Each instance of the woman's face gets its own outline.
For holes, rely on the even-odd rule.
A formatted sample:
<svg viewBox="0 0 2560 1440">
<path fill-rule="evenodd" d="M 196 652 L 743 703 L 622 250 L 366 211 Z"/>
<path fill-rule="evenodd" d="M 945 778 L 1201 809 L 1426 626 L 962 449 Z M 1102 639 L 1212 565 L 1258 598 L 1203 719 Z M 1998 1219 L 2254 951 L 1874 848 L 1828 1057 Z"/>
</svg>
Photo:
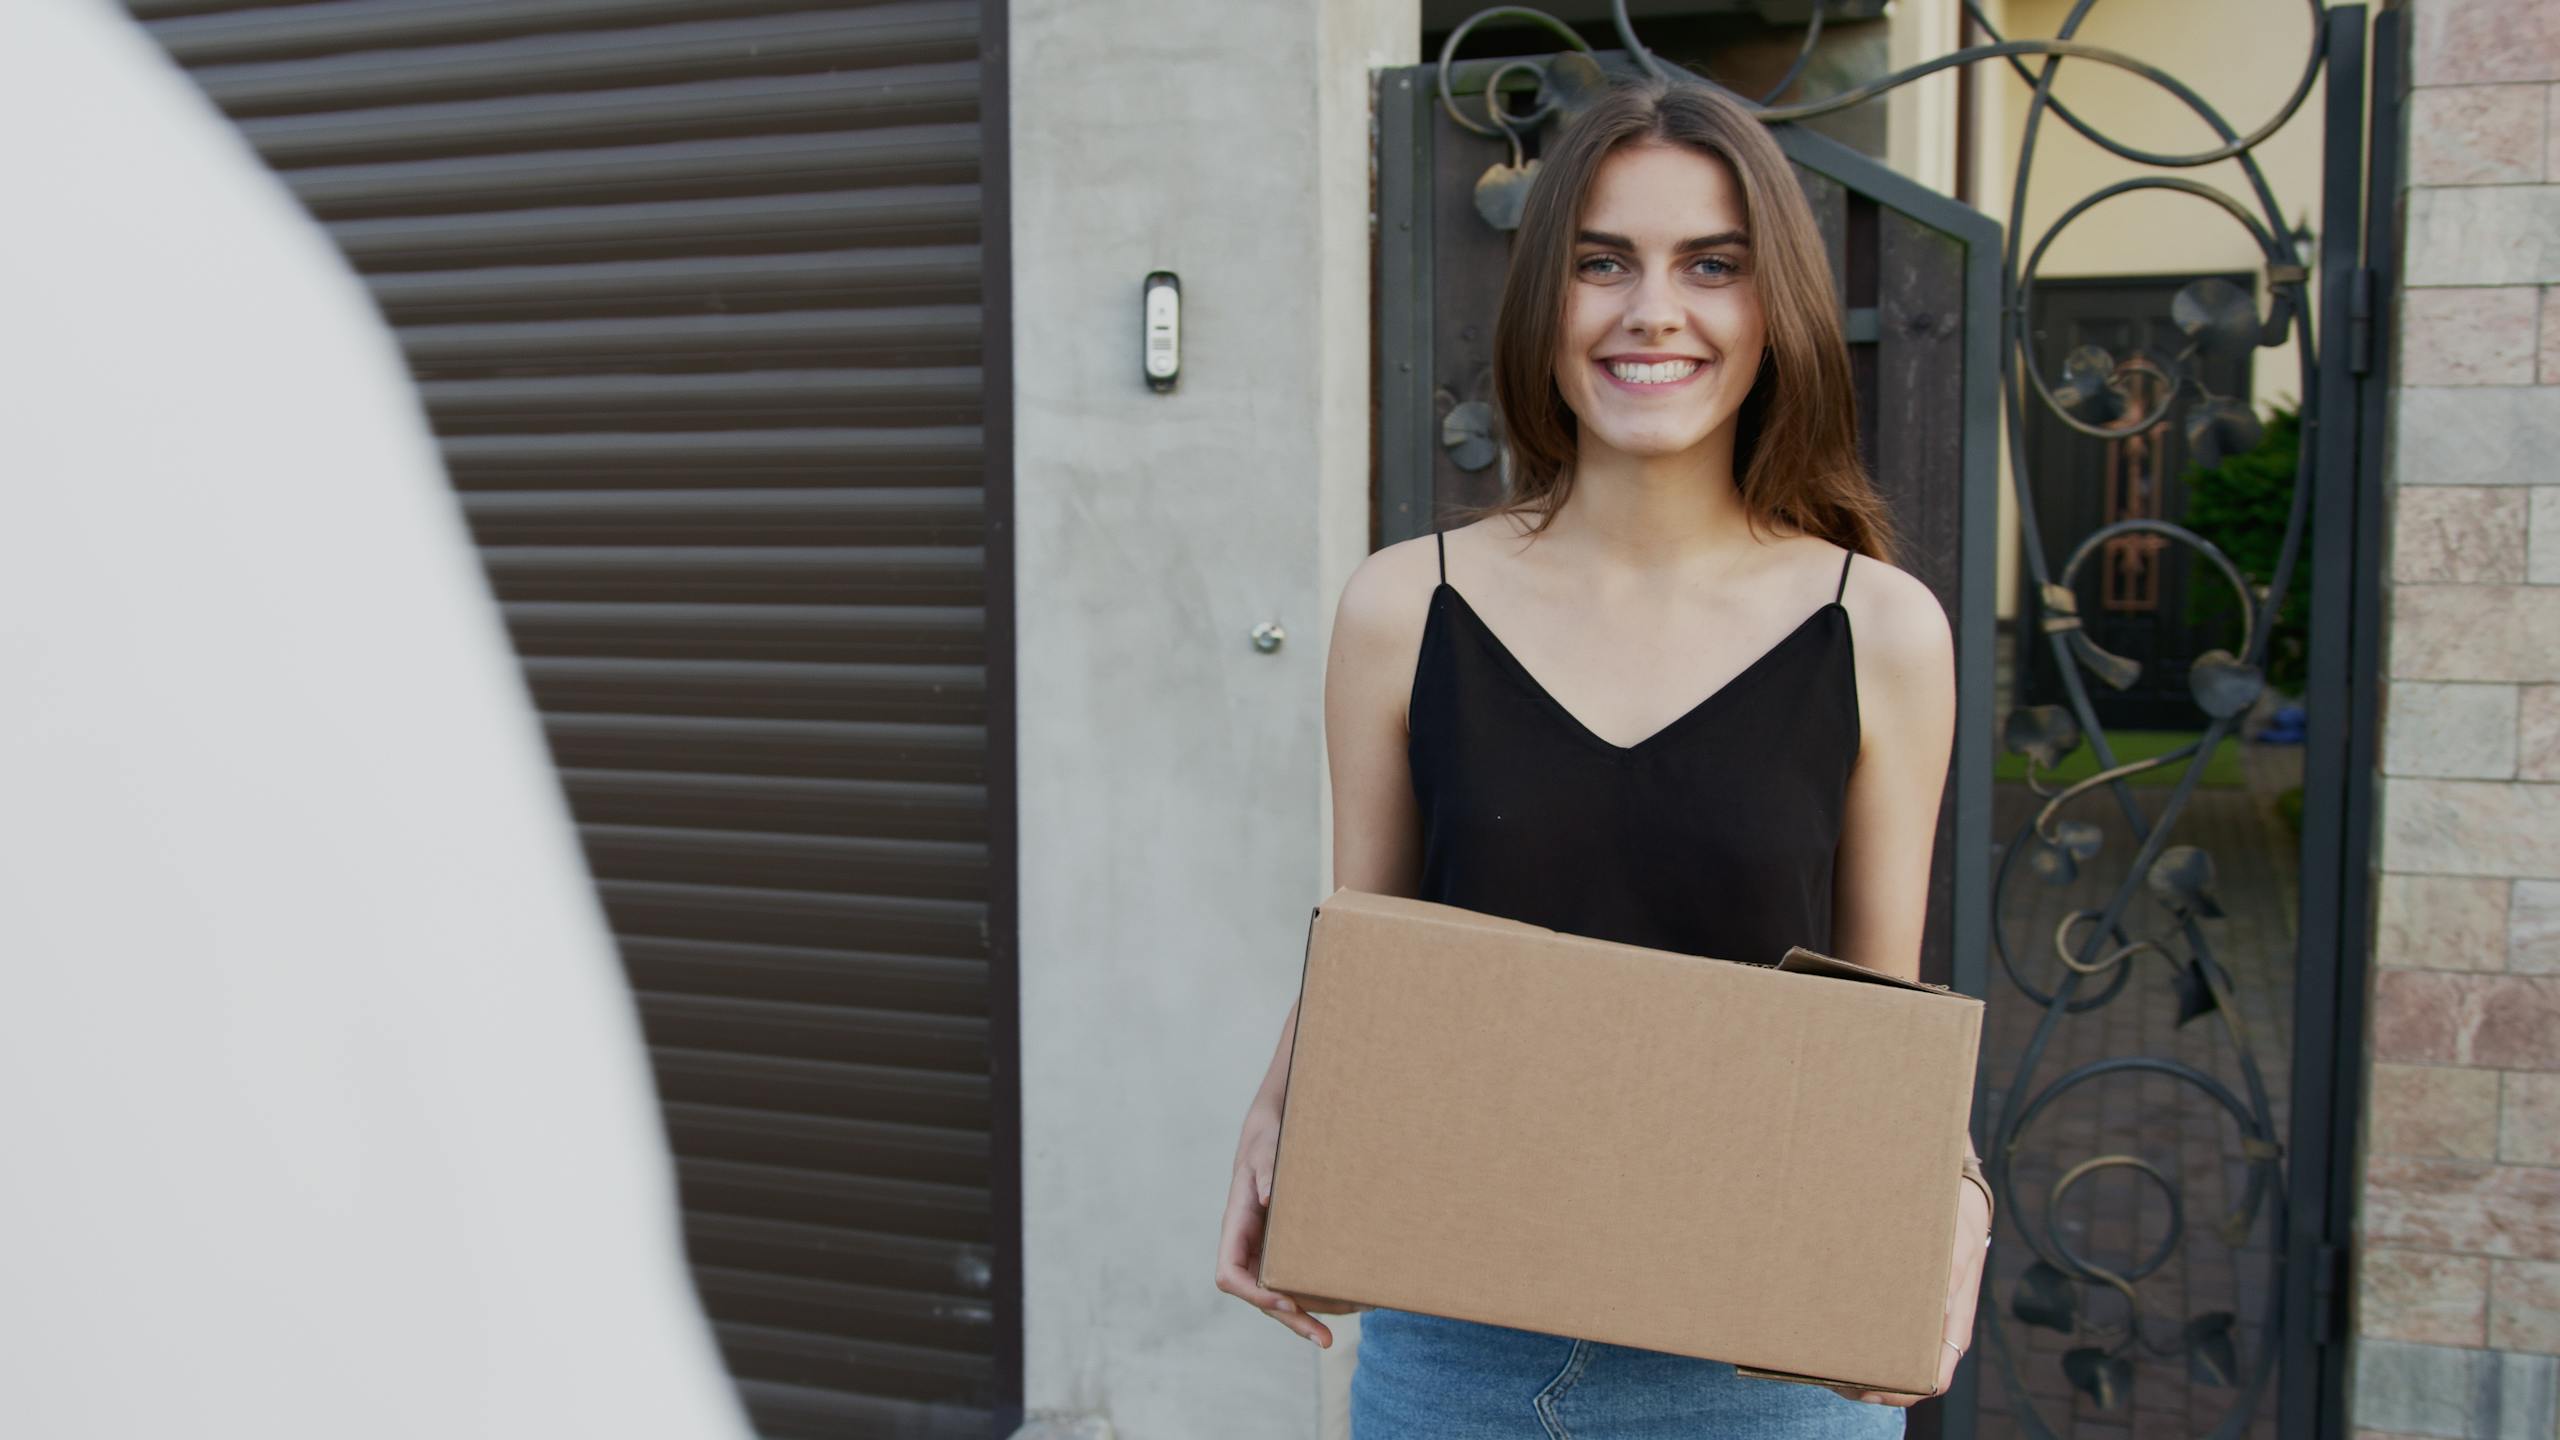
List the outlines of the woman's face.
<svg viewBox="0 0 2560 1440">
<path fill-rule="evenodd" d="M 1724 160 L 1683 146 L 1648 143 L 1616 149 L 1598 167 L 1572 246 L 1556 383 L 1579 421 L 1580 443 L 1587 455 L 1596 446 L 1638 457 L 1682 454 L 1732 423 L 1756 376 L 1767 337 L 1748 244 L 1745 208 L 1736 178 Z"/>
</svg>

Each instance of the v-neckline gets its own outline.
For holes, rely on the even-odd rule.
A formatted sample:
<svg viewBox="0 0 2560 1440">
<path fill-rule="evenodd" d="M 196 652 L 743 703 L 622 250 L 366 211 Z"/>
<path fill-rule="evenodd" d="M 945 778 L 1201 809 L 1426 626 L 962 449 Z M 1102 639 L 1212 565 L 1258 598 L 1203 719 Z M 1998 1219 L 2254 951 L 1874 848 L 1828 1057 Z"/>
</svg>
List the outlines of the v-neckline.
<svg viewBox="0 0 2560 1440">
<path fill-rule="evenodd" d="M 1667 736 L 1679 730 L 1758 674 L 1772 659 L 1811 629 L 1815 621 L 1835 609 L 1846 610 L 1838 597 L 1816 609 L 1709 694 L 1656 729 L 1630 744 L 1622 745 L 1599 735 L 1577 716 L 1525 665 L 1456 588 L 1444 579 L 1435 588 L 1448 593 L 1492 651 L 1529 690 L 1574 733 L 1605 752 L 1621 758 L 1636 756 Z"/>
</svg>

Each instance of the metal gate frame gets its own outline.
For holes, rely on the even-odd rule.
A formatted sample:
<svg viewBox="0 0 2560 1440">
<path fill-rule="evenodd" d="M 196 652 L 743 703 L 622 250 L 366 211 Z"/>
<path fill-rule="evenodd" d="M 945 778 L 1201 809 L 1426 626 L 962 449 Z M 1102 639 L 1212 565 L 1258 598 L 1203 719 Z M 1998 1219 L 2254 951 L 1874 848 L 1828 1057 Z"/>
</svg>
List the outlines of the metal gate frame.
<svg viewBox="0 0 2560 1440">
<path fill-rule="evenodd" d="M 2322 1319 L 2315 1329 L 2287 1332 L 2279 1433 L 2335 1440 L 2347 1433 L 2353 1235 L 2360 1178 L 2357 1138 L 2368 1053 L 2367 994 L 2373 949 L 2382 664 L 2386 436 L 2390 366 L 2389 298 L 2400 286 L 2401 176 L 2409 35 L 2399 0 L 2385 0 L 2367 32 L 2363 5 L 2341 7 L 2328 15 L 2329 75 L 2325 117 L 2319 414 L 2306 416 L 2305 443 L 2314 456 L 2315 509 L 2342 522 L 2323 525 L 2314 537 L 2313 626 L 2305 696 L 2308 715 L 2293 1125 L 2297 1243 L 2287 1282 L 2290 1301 Z M 2305 1092 L 2328 1097 L 2327 1114 L 2298 1103 Z M 2335 83 L 2340 74 L 2363 77 L 2362 85 Z"/>
</svg>

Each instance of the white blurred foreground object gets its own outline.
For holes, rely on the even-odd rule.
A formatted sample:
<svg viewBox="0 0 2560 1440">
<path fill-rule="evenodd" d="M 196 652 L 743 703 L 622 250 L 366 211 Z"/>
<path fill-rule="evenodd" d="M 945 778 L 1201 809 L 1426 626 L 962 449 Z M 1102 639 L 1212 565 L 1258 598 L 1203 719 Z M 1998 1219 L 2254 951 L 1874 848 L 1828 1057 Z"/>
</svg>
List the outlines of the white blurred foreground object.
<svg viewBox="0 0 2560 1440">
<path fill-rule="evenodd" d="M 670 1165 L 635 1017 L 516 667 L 395 349 L 342 258 L 178 72 L 104 0 L 0 3 L 0 433 L 0 1422 L 6 1437 L 725 1439 L 747 1433 L 683 1266 Z"/>
</svg>

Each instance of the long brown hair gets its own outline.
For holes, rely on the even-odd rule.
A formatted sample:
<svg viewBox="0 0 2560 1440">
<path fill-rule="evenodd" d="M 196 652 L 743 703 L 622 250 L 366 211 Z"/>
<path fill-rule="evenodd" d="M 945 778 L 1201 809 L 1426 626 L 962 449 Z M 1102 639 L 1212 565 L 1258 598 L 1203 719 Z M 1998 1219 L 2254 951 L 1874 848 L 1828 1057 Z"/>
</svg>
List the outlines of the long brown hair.
<svg viewBox="0 0 2560 1440">
<path fill-rule="evenodd" d="M 1495 327 L 1495 392 L 1511 468 L 1511 491 L 1503 500 L 1471 511 L 1478 518 L 1513 512 L 1533 514 L 1530 534 L 1542 530 L 1570 493 L 1579 424 L 1555 382 L 1574 235 L 1598 167 L 1616 149 L 1638 143 L 1674 143 L 1725 161 L 1737 178 L 1744 201 L 1756 291 L 1765 319 L 1770 351 L 1740 409 L 1734 456 L 1737 489 L 1753 528 L 1781 521 L 1889 563 L 1897 549 L 1892 516 L 1858 456 L 1856 398 L 1825 245 L 1790 163 L 1760 121 L 1733 98 L 1698 81 L 1622 80 L 1567 126 L 1540 160 L 1514 240 Z"/>
</svg>

